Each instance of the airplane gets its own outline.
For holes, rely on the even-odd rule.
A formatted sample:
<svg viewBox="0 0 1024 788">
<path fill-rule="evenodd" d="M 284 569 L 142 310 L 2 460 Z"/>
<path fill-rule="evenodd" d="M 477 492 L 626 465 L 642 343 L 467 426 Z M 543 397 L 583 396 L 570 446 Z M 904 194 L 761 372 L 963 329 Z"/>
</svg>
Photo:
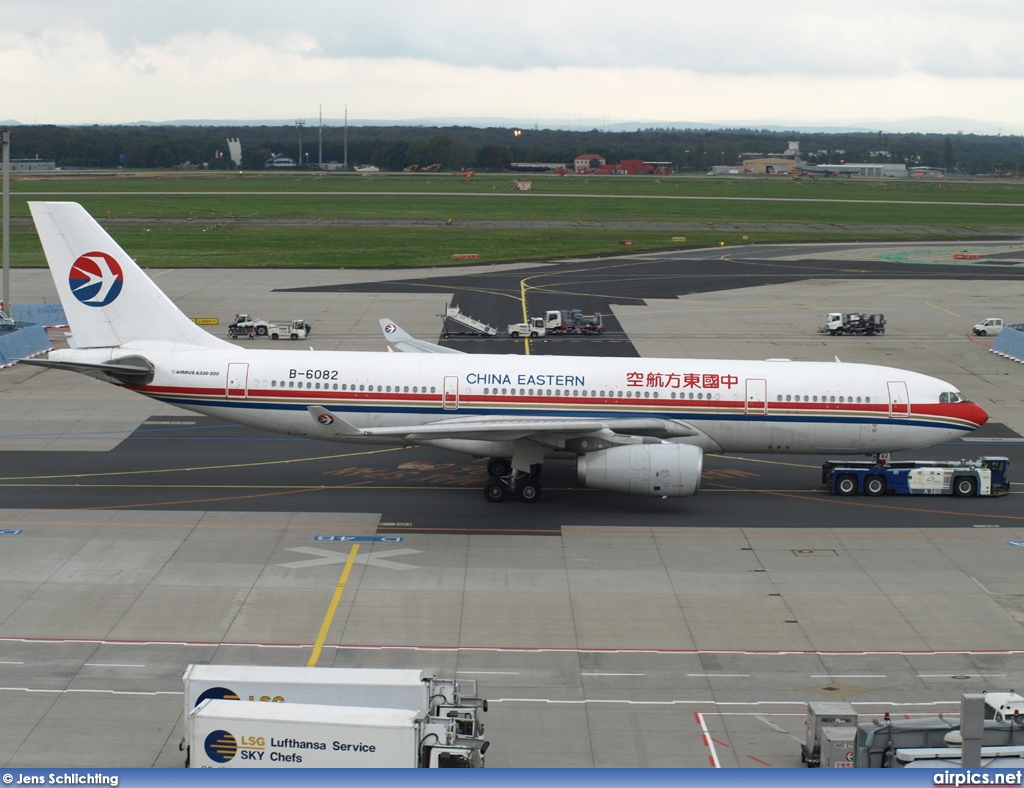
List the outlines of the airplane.
<svg viewBox="0 0 1024 788">
<path fill-rule="evenodd" d="M 797 156 L 794 162 L 794 168 L 798 174 L 822 174 L 826 176 L 838 176 L 842 174 L 850 175 L 859 173 L 861 168 L 857 165 L 811 165 L 804 162 Z"/>
<path fill-rule="evenodd" d="M 699 491 L 705 452 L 881 454 L 933 445 L 971 432 L 986 423 L 988 414 L 943 380 L 900 369 L 851 363 L 665 358 L 612 358 L 468 354 L 413 338 L 386 317 L 380 321 L 390 352 L 304 351 L 244 348 L 208 333 L 190 321 L 84 209 L 72 202 L 29 202 L 32 216 L 72 331 L 68 349 L 51 350 L 47 359 L 25 359 L 24 363 L 78 372 L 187 410 L 278 433 L 357 444 L 422 445 L 488 458 L 485 499 L 496 504 L 511 495 L 532 503 L 541 497 L 540 472 L 545 459 L 575 459 L 579 483 L 589 487 L 663 498 L 695 495 Z"/>
</svg>

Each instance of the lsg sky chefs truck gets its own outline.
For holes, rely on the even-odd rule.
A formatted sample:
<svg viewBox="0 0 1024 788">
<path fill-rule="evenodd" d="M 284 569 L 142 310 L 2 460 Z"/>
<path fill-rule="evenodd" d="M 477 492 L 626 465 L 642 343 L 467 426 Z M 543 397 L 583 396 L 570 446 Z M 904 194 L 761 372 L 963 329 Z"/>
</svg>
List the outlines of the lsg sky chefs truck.
<svg viewBox="0 0 1024 788">
<path fill-rule="evenodd" d="M 429 716 L 417 710 L 318 705 L 295 703 L 262 703 L 207 699 L 191 712 L 190 733 L 191 767 L 197 768 L 482 768 L 486 742 L 457 737 L 455 720 Z"/>
<path fill-rule="evenodd" d="M 461 738 L 482 741 L 484 727 L 480 717 L 487 709 L 487 701 L 477 697 L 477 683 L 436 677 L 431 670 L 399 669 L 325 668 L 194 664 L 188 666 L 183 676 L 184 689 L 185 735 L 180 746 L 186 750 L 186 766 L 191 761 L 188 745 L 191 740 L 192 711 L 206 699 L 261 702 L 265 705 L 307 704 L 414 710 L 429 716 L 441 717 L 454 723 L 456 734 Z"/>
</svg>

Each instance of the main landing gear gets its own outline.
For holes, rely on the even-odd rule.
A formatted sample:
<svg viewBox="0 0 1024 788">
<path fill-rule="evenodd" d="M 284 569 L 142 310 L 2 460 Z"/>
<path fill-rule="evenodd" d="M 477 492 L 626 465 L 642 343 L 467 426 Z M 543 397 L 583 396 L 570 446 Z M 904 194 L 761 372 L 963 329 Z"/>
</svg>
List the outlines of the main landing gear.
<svg viewBox="0 0 1024 788">
<path fill-rule="evenodd" d="M 484 488 L 484 496 L 490 503 L 498 503 L 503 501 L 510 495 L 517 495 L 522 502 L 533 503 L 540 499 L 541 489 L 539 478 L 542 465 L 532 465 L 529 473 L 525 473 L 512 468 L 510 461 L 503 458 L 491 458 L 488 462 L 487 468 L 490 478 Z"/>
</svg>

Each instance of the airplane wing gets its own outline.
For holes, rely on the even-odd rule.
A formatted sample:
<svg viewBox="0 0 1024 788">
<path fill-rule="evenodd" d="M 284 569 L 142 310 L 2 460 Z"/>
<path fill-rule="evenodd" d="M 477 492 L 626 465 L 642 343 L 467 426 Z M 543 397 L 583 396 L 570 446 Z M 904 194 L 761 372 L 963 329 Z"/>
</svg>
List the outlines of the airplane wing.
<svg viewBox="0 0 1024 788">
<path fill-rule="evenodd" d="M 650 437 L 655 442 L 668 438 L 691 437 L 701 434 L 697 429 L 685 422 L 655 418 L 596 419 L 576 418 L 453 417 L 415 425 L 388 427 L 358 428 L 321 406 L 310 406 L 308 410 L 323 432 L 315 437 L 341 439 L 347 437 L 386 437 L 405 440 L 411 443 L 442 439 L 493 441 L 533 440 L 546 445 L 559 444 L 567 439 L 587 437 L 603 438 L 610 443 L 630 442 L 633 437 Z"/>
<path fill-rule="evenodd" d="M 462 354 L 462 351 L 444 347 L 414 338 L 388 318 L 382 318 L 379 322 L 385 338 L 395 348 L 401 352 Z"/>
</svg>

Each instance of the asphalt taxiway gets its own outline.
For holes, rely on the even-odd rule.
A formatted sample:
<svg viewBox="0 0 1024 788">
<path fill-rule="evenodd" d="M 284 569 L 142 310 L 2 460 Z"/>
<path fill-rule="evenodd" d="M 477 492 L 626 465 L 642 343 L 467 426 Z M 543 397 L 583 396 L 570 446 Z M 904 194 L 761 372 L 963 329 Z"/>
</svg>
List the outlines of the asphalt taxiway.
<svg viewBox="0 0 1024 788">
<path fill-rule="evenodd" d="M 490 704 L 488 766 L 798 766 L 806 701 L 841 697 L 866 714 L 948 714 L 958 709 L 960 692 L 1022 686 L 1024 505 L 1016 494 L 996 499 L 830 497 L 819 486 L 820 456 L 707 457 L 703 491 L 695 498 L 661 501 L 582 489 L 567 464 L 545 466 L 543 501 L 489 505 L 480 492 L 485 473 L 480 462 L 432 450 L 352 447 L 266 435 L 177 410 L 69 373 L 17 367 L 0 371 L 0 501 L 0 763 L 10 766 L 181 766 L 181 673 L 189 662 L 307 665 L 345 562 L 355 552 L 354 567 L 316 665 L 428 668 L 478 681 Z M 445 302 L 495 324 L 521 319 L 523 293 L 530 312 L 570 305 L 607 315 L 607 337 L 530 343 L 530 353 L 842 360 L 906 367 L 945 379 L 987 408 L 993 421 L 977 434 L 914 456 L 945 458 L 1006 453 L 1013 469 L 1024 467 L 1021 368 L 965 334 L 971 323 L 994 314 L 1013 319 L 1024 285 L 1021 255 L 1004 241 L 979 266 L 952 265 L 952 247 L 765 247 L 388 275 L 342 272 L 157 271 L 155 279 L 190 316 L 229 319 L 235 311 L 307 318 L 315 334 L 295 349 L 382 349 L 377 318 L 389 317 L 420 338 L 437 338 Z M 826 312 L 858 309 L 887 314 L 884 338 L 828 337 L 815 333 Z M 15 292 L 23 303 L 55 298 L 47 272 L 14 271 Z M 525 352 L 525 343 L 452 337 L 443 341 L 471 352 Z"/>
</svg>

